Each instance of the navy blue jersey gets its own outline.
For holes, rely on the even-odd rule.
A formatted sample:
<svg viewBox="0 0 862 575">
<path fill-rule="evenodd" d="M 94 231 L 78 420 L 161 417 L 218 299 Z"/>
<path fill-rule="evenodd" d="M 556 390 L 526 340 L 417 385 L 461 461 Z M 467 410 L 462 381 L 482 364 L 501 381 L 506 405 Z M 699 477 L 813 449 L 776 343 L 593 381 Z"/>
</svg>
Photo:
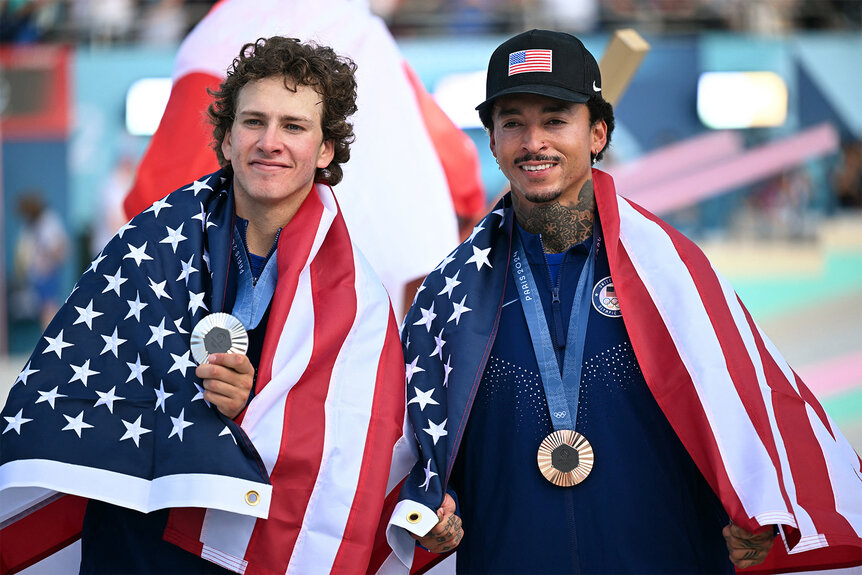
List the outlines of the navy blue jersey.
<svg viewBox="0 0 862 575">
<path fill-rule="evenodd" d="M 723 509 L 661 412 L 642 377 L 621 317 L 615 307 L 606 254 L 599 246 L 590 310 L 576 428 L 593 446 L 596 461 L 589 478 L 575 487 L 559 487 L 548 482 L 540 473 L 536 459 L 538 445 L 553 430 L 523 310 L 512 278 L 508 278 L 499 330 L 472 409 L 450 483 L 457 495 L 465 533 L 457 552 L 459 573 L 733 573 L 721 532 L 728 519 Z M 571 248 L 562 260 L 557 279 L 549 272 L 539 238 L 521 232 L 554 342 L 563 351 L 574 292 L 592 240 Z M 559 281 L 560 301 L 555 311 L 550 295 L 554 281 Z"/>
</svg>

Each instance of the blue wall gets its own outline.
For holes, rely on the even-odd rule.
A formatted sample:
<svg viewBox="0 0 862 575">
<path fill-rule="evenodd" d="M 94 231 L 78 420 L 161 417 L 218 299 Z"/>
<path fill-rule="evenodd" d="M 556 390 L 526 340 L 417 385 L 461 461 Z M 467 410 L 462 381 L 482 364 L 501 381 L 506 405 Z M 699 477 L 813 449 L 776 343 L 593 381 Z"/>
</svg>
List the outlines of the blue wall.
<svg viewBox="0 0 862 575">
<path fill-rule="evenodd" d="M 3 231 L 5 270 L 8 303 L 13 275 L 15 244 L 22 225 L 17 211 L 18 199 L 25 193 L 36 190 L 40 192 L 47 205 L 66 220 L 70 204 L 69 177 L 67 166 L 68 146 L 65 141 L 23 141 L 7 140 L 2 143 L 3 177 L 2 181 L 4 222 Z M 29 352 L 37 342 L 40 331 L 34 322 L 28 329 L 10 330 L 8 348 L 13 353 Z M 80 274 L 73 248 L 63 270 L 67 292 Z M 7 307 L 7 315 L 12 319 L 15 310 Z"/>
<path fill-rule="evenodd" d="M 147 146 L 148 138 L 128 135 L 125 129 L 125 98 L 127 90 L 136 80 L 146 77 L 170 77 L 176 50 L 145 48 L 125 48 L 112 50 L 84 49 L 76 52 L 73 60 L 75 85 L 73 90 L 74 118 L 69 160 L 72 179 L 71 186 L 73 198 L 70 222 L 75 230 L 84 231 L 92 220 L 100 189 L 120 156 L 129 155 L 139 158 Z"/>
</svg>

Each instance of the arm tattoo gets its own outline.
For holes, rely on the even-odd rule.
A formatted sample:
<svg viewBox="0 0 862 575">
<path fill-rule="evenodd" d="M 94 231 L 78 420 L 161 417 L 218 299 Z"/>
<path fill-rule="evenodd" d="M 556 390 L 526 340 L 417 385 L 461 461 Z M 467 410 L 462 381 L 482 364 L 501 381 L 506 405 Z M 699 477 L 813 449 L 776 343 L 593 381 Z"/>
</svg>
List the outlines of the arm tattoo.
<svg viewBox="0 0 862 575">
<path fill-rule="evenodd" d="M 561 253 L 570 247 L 584 240 L 592 234 L 595 205 L 595 201 L 592 180 L 587 180 L 581 189 L 576 204 L 563 203 L 559 201 L 535 205 L 528 205 L 519 198 L 518 194 L 512 193 L 513 205 L 518 221 L 525 230 L 533 234 L 541 233 L 545 250 L 551 253 Z"/>
</svg>

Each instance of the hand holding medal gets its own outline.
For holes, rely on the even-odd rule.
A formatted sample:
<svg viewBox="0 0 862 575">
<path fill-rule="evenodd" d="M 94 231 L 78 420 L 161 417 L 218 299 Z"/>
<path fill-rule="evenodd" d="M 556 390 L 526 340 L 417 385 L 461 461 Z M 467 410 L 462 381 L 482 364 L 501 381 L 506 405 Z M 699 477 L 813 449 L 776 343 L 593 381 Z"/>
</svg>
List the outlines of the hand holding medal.
<svg viewBox="0 0 862 575">
<path fill-rule="evenodd" d="M 248 348 L 248 334 L 240 321 L 232 315 L 224 313 L 216 313 L 203 318 L 194 328 L 191 335 L 191 351 L 194 358 L 199 364 L 194 374 L 203 381 L 204 399 L 212 404 L 224 415 L 232 419 L 239 415 L 247 404 L 254 382 L 254 369 L 245 353 Z"/>
</svg>

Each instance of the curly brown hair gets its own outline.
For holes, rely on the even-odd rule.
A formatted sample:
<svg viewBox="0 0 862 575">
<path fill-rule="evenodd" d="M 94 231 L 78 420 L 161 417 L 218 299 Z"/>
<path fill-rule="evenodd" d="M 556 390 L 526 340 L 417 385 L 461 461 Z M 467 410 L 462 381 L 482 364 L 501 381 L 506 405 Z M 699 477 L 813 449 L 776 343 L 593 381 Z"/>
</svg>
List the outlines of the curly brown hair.
<svg viewBox="0 0 862 575">
<path fill-rule="evenodd" d="M 336 54 L 332 48 L 311 43 L 302 43 L 299 39 L 275 36 L 268 38 L 259 38 L 256 42 L 245 44 L 227 72 L 227 76 L 218 89 L 208 91 L 215 100 L 208 106 L 207 115 L 213 126 L 213 146 L 222 169 L 231 164 L 222 151 L 222 143 L 234 120 L 240 90 L 249 82 L 280 75 L 284 77 L 286 87 L 291 83 L 313 87 L 322 98 L 323 108 L 321 122 L 324 141 L 331 140 L 334 145 L 334 157 L 328 166 L 317 169 L 316 177 L 334 186 L 342 180 L 343 172 L 341 165 L 350 159 L 350 144 L 355 140 L 352 124 L 346 119 L 356 112 L 357 83 L 355 79 L 356 65 L 350 58 Z"/>
</svg>

